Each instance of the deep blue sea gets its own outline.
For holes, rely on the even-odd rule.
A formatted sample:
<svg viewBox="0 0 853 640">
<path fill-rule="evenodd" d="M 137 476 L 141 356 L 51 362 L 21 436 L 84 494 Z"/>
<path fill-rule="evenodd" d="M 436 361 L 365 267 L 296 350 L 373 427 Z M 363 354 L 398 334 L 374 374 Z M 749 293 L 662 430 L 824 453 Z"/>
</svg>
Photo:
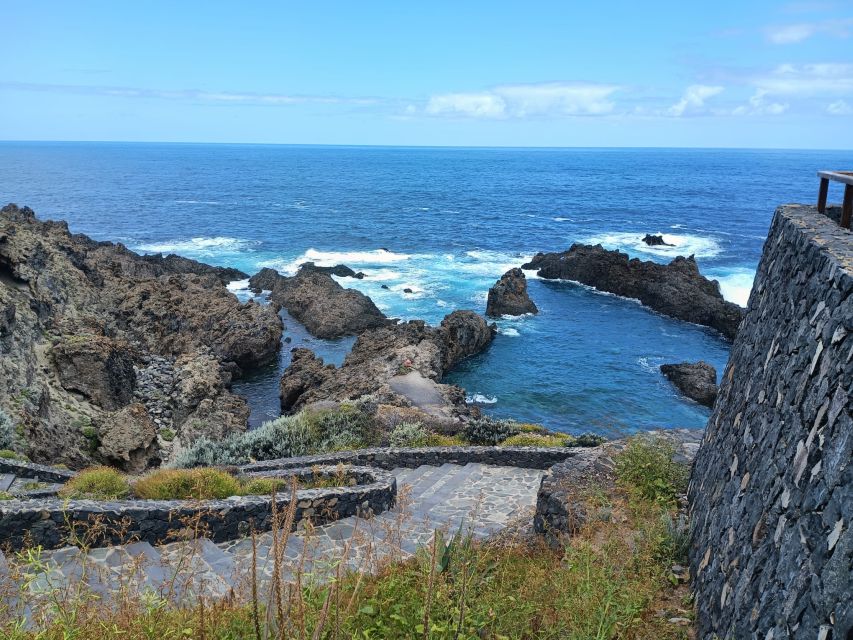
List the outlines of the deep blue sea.
<svg viewBox="0 0 853 640">
<path fill-rule="evenodd" d="M 73 231 L 123 243 L 140 252 L 176 253 L 214 264 L 234 266 L 251 273 L 267 265 L 289 274 L 306 259 L 327 265 L 344 263 L 368 275 L 362 282 L 343 278 L 340 283 L 365 291 L 388 316 L 437 322 L 455 308 L 484 311 L 487 289 L 507 269 L 521 264 L 535 252 L 565 250 L 574 242 L 598 243 L 647 259 L 667 261 L 678 254 L 694 254 L 704 275 L 718 279 L 726 298 L 745 305 L 772 213 L 779 203 L 815 201 L 817 188 L 816 170 L 850 164 L 850 152 L 644 149 L 477 149 L 97 143 L 0 143 L 0 201 L 32 206 L 42 218 L 67 219 Z M 655 427 L 703 427 L 708 410 L 680 397 L 658 371 L 660 363 L 704 359 L 723 371 L 729 345 L 712 331 L 655 314 L 630 301 L 573 284 L 530 280 L 530 292 L 541 314 L 499 321 L 499 334 L 488 352 L 466 362 L 449 377 L 488 413 L 542 423 L 568 432 L 596 431 L 610 435 Z M 255 424 L 278 414 L 278 376 L 289 360 L 289 347 L 306 344 L 332 362 L 341 362 L 353 339 L 332 342 L 313 339 L 289 317 L 285 322 L 293 343 L 284 347 L 280 361 L 237 383 L 234 390 L 249 397 Z M 660 233 L 676 247 L 648 248 L 639 240 L 646 233 Z M 232 290 L 245 298 L 245 284 L 233 283 Z"/>
</svg>

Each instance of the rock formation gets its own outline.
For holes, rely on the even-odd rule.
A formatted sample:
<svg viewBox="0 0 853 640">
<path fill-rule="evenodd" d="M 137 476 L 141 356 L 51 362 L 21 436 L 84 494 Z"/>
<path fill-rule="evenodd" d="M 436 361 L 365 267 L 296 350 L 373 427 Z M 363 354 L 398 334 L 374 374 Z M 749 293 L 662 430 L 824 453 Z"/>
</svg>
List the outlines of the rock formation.
<svg viewBox="0 0 853 640">
<path fill-rule="evenodd" d="M 643 242 L 649 246 L 675 246 L 674 244 L 668 243 L 664 240 L 663 236 L 659 234 L 655 235 L 651 234 L 646 234 L 642 240 Z"/>
<path fill-rule="evenodd" d="M 300 270 L 317 272 L 340 277 L 351 277 L 357 279 L 363 279 L 366 275 L 362 272 L 356 272 L 346 265 L 340 264 L 330 267 L 317 265 L 313 262 L 305 262 L 300 265 Z"/>
<path fill-rule="evenodd" d="M 714 328 L 730 340 L 734 338 L 744 313 L 742 308 L 723 299 L 717 281 L 708 279 L 702 276 L 693 257 L 677 257 L 667 265 L 630 258 L 625 253 L 607 250 L 600 245 L 594 246 L 575 244 L 567 252 L 539 254 L 521 268 L 536 271 L 541 278 L 572 280 L 616 295 L 637 299 L 644 305 L 671 317 Z"/>
<path fill-rule="evenodd" d="M 660 366 L 661 371 L 684 395 L 705 406 L 712 407 L 717 396 L 717 379 L 715 367 L 703 361 L 693 363 L 686 362 L 677 364 L 665 364 Z"/>
<path fill-rule="evenodd" d="M 282 276 L 272 269 L 265 268 L 250 279 L 250 287 L 256 290 L 269 290 L 271 303 L 279 308 L 283 307 L 313 335 L 320 338 L 333 339 L 348 335 L 357 335 L 368 329 L 384 326 L 389 322 L 385 315 L 378 309 L 369 297 L 358 291 L 342 287 L 327 273 L 302 267 L 293 277 Z"/>
<path fill-rule="evenodd" d="M 439 327 L 432 327 L 419 320 L 367 330 L 360 335 L 340 368 L 328 365 L 307 349 L 294 349 L 292 362 L 281 379 L 280 392 L 283 412 L 292 412 L 317 402 L 351 400 L 374 393 L 380 404 L 405 407 L 413 406 L 435 417 L 451 418 L 467 411 L 462 390 L 454 386 L 439 384 L 443 375 L 461 360 L 484 350 L 492 342 L 496 329 L 472 311 L 455 311 L 444 318 Z M 437 401 L 440 395 L 444 402 Z"/>
<path fill-rule="evenodd" d="M 538 309 L 528 295 L 526 278 L 522 270 L 518 268 L 513 268 L 508 271 L 489 289 L 486 310 L 486 315 L 490 317 L 499 317 L 503 315 L 509 315 L 516 316 L 528 313 L 538 313 Z"/>
<path fill-rule="evenodd" d="M 211 437 L 246 428 L 248 409 L 244 401 L 228 391 L 232 376 L 274 358 L 281 341 L 282 323 L 274 309 L 253 303 L 241 304 L 223 284 L 246 275 L 236 270 L 213 267 L 177 256 L 139 256 L 120 244 L 94 241 L 83 235 L 71 234 L 64 222 L 38 221 L 31 209 L 9 205 L 0 210 L 0 380 L 0 408 L 12 417 L 21 440 L 18 448 L 36 462 L 63 463 L 76 468 L 97 462 L 111 463 L 133 472 L 167 459 L 172 447 L 204 434 Z"/>
</svg>

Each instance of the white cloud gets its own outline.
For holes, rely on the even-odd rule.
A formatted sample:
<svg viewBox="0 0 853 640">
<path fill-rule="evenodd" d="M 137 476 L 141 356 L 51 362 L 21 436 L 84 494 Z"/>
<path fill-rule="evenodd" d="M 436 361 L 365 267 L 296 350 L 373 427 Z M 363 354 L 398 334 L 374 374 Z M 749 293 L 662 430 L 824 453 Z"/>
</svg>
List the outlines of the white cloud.
<svg viewBox="0 0 853 640">
<path fill-rule="evenodd" d="M 853 64 L 841 63 L 818 63 L 800 65 L 788 64 L 780 65 L 767 75 L 753 79 L 755 86 L 767 95 L 810 96 L 819 95 L 844 95 L 853 94 Z"/>
<path fill-rule="evenodd" d="M 455 93 L 435 95 L 430 98 L 424 110 L 428 115 L 447 115 L 480 118 L 520 118 L 540 116 L 591 116 L 608 114 L 614 110 L 615 105 L 610 98 L 620 87 L 612 85 L 555 83 L 500 85 L 487 91 L 472 93 Z"/>
<path fill-rule="evenodd" d="M 826 109 L 827 113 L 838 116 L 853 115 L 853 106 L 840 99 L 829 104 Z"/>
<path fill-rule="evenodd" d="M 789 104 L 785 103 L 775 102 L 767 100 L 767 91 L 762 89 L 758 89 L 753 96 L 749 98 L 748 104 L 739 106 L 732 110 L 731 114 L 736 116 L 749 115 L 780 115 L 786 112 L 789 108 Z"/>
<path fill-rule="evenodd" d="M 835 19 L 819 22 L 806 22 L 783 25 L 773 25 L 765 28 L 765 35 L 768 41 L 774 44 L 782 45 L 799 43 L 816 35 L 822 35 L 840 38 L 845 38 L 849 36 L 853 27 L 853 19 Z"/>
<path fill-rule="evenodd" d="M 449 94 L 431 96 L 425 109 L 426 113 L 433 115 L 453 115 L 480 118 L 503 118 L 506 113 L 506 103 L 498 96 L 487 93 L 453 93 Z"/>
<path fill-rule="evenodd" d="M 696 84 L 688 87 L 685 91 L 681 99 L 666 110 L 666 115 L 677 117 L 701 110 L 704 106 L 706 101 L 722 92 L 725 87 Z"/>
</svg>

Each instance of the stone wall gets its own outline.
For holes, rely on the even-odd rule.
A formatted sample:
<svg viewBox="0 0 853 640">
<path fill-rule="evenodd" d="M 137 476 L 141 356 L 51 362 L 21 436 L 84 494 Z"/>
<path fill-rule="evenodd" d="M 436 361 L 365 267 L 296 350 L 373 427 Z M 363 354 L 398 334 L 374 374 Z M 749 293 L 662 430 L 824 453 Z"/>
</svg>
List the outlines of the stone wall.
<svg viewBox="0 0 853 640">
<path fill-rule="evenodd" d="M 0 473 L 7 474 L 11 474 L 17 477 L 52 483 L 64 483 L 76 474 L 72 471 L 13 459 L 0 458 Z"/>
<path fill-rule="evenodd" d="M 241 470 L 245 472 L 303 467 L 319 464 L 325 465 L 343 463 L 368 466 L 389 470 L 397 468 L 415 468 L 422 465 L 440 466 L 445 463 L 463 465 L 471 463 L 537 469 L 547 469 L 555 464 L 569 459 L 586 449 L 575 447 L 508 447 L 486 446 L 455 446 L 451 447 L 397 448 L 381 447 L 257 462 L 242 466 Z"/>
<path fill-rule="evenodd" d="M 91 547 L 140 541 L 158 544 L 188 537 L 204 536 L 218 542 L 245 536 L 252 531 L 265 531 L 271 528 L 273 517 L 273 501 L 271 496 L 254 495 L 215 500 L 192 501 L 186 500 L 122 500 L 110 501 L 45 499 L 0 501 L 0 546 L 14 550 L 39 545 L 45 548 L 58 548 L 79 541 Z M 354 486 L 299 490 L 296 495 L 295 525 L 308 518 L 315 524 L 322 524 L 357 514 L 380 513 L 392 507 L 396 498 L 396 479 L 390 474 L 381 470 L 350 466 L 346 475 L 358 483 Z M 282 477 L 292 475 L 310 477 L 316 472 L 326 476 L 335 473 L 335 468 L 290 469 L 288 473 L 259 473 L 251 475 Z M 277 495 L 277 509 L 286 510 L 290 499 L 289 492 Z"/>
<path fill-rule="evenodd" d="M 853 517 L 853 425 L 850 400 L 853 367 L 853 235 L 810 207 L 790 205 L 777 210 L 767 239 L 746 315 L 735 341 L 706 434 L 696 458 L 689 491 L 693 529 L 691 567 L 694 578 L 699 638 L 756 638 L 767 640 L 793 637 L 842 640 L 853 637 L 853 535 L 850 524 Z"/>
</svg>

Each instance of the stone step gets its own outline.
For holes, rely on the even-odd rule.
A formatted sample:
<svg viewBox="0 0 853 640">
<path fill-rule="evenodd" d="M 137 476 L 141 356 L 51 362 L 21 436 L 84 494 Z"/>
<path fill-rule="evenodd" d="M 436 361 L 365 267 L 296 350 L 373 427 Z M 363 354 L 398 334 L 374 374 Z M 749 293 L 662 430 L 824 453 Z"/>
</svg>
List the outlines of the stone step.
<svg viewBox="0 0 853 640">
<path fill-rule="evenodd" d="M 416 503 L 425 492 L 438 482 L 441 482 L 448 475 L 454 473 L 455 469 L 460 468 L 456 465 L 445 464 L 438 467 L 433 467 L 431 473 L 423 475 L 413 487 L 410 496 L 411 500 Z"/>
<path fill-rule="evenodd" d="M 404 483 L 414 487 L 418 485 L 418 484 L 424 476 L 428 476 L 432 473 L 436 471 L 439 467 L 427 465 L 422 465 L 406 474 L 405 475 Z M 402 483 L 398 481 L 398 491 Z"/>
<path fill-rule="evenodd" d="M 8 491 L 16 480 L 16 476 L 13 474 L 0 474 L 0 491 L 4 492 Z"/>
</svg>

